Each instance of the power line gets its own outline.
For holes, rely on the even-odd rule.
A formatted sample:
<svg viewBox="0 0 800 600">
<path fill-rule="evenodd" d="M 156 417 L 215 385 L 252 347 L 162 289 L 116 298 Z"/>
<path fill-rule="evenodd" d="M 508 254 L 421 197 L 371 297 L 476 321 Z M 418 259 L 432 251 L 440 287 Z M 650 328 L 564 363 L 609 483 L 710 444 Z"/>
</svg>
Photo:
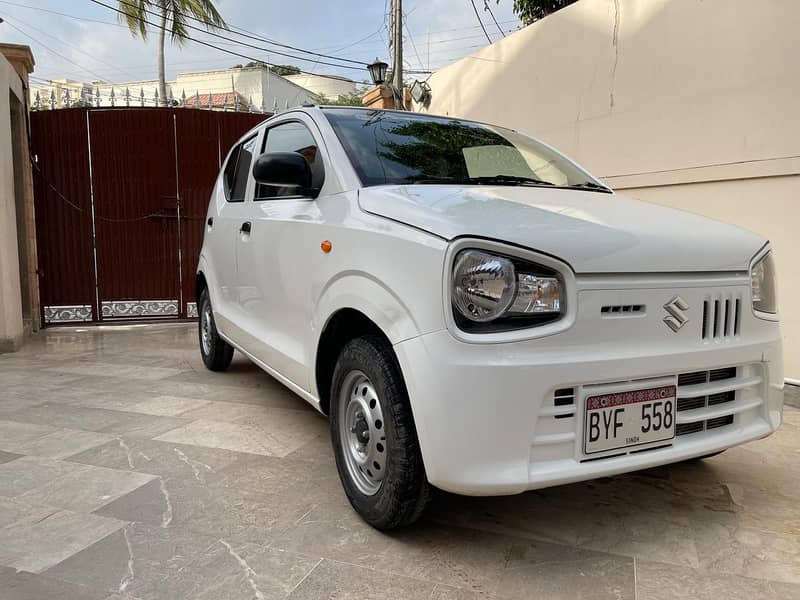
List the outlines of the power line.
<svg viewBox="0 0 800 600">
<path fill-rule="evenodd" d="M 407 18 L 403 18 L 403 25 L 405 29 L 407 34 L 413 50 L 418 62 L 421 69 L 424 69 L 424 64 L 421 59 L 416 47 L 413 37 L 407 25 Z"/>
<path fill-rule="evenodd" d="M 225 53 L 259 63 L 263 64 L 269 67 L 274 67 L 279 65 L 265 61 L 256 58 L 236 51 L 226 49 L 210 43 L 206 41 L 187 36 L 186 39 L 201 45 L 212 48 Z M 337 80 L 341 80 L 341 77 L 337 76 L 318 74 L 303 70 L 298 69 L 300 73 Z M 103 3 L 98 0 L 89 0 L 89 1 L 114 11 L 120 14 L 124 14 L 123 11 Z M 161 25 L 155 24 L 145 19 L 141 19 L 144 23 L 149 25 L 158 29 L 162 29 Z M 164 26 L 164 30 L 172 33 L 172 30 L 168 29 Z"/>
<path fill-rule="evenodd" d="M 13 19 L 17 22 L 26 27 L 57 41 L 61 44 L 70 47 L 91 59 L 115 70 L 115 72 L 119 71 L 126 72 L 126 70 L 122 69 L 117 66 L 107 62 L 85 51 L 76 45 L 61 39 L 22 20 L 15 16 Z"/>
<path fill-rule="evenodd" d="M 38 7 L 25 5 L 4 0 L 0 0 L 0 4 L 2 4 L 51 14 L 83 21 L 114 26 L 127 29 L 127 26 L 116 23 L 105 21 L 96 20 L 51 10 Z"/>
<path fill-rule="evenodd" d="M 259 36 L 240 28 L 233 26 L 229 26 L 228 31 L 238 36 L 297 51 L 320 58 L 326 58 L 354 64 L 359 67 L 347 67 L 326 62 L 285 53 L 269 48 L 264 48 L 236 40 L 209 30 L 186 24 L 188 28 L 255 49 L 276 54 L 290 58 L 320 64 L 325 64 L 342 68 L 363 69 L 367 62 L 343 58 L 332 55 L 315 52 Z M 191 20 L 207 26 L 215 26 L 210 22 L 188 13 L 178 11 L 180 15 Z M 154 11 L 144 8 L 143 12 L 160 17 L 161 15 Z M 119 0 L 122 5 L 135 6 L 126 0 Z"/>
<path fill-rule="evenodd" d="M 484 5 L 486 10 L 488 11 L 498 30 L 503 37 L 507 37 L 500 26 L 494 15 L 488 0 L 484 0 Z"/>
<path fill-rule="evenodd" d="M 362 71 L 365 67 L 366 63 L 348 59 L 342 59 L 343 62 L 349 62 L 359 65 L 358 67 L 328 62 L 317 59 L 304 57 L 286 53 L 274 49 L 254 45 L 247 42 L 236 40 L 224 35 L 185 23 L 185 27 L 222 40 L 261 51 L 286 57 L 301 61 L 310 62 L 317 64 L 323 64 L 343 69 L 349 69 Z M 96 0 L 89 1 L 116 11 L 121 14 L 125 14 L 124 11 L 111 7 Z M 142 12 L 159 17 L 161 17 L 160 13 L 144 8 Z M 199 22 L 205 22 L 185 13 L 180 13 L 184 16 Z M 119 0 L 121 4 L 132 6 L 130 3 L 123 0 Z M 314 53 L 310 53 L 319 56 L 328 56 Z M 161 26 L 150 23 L 152 25 L 161 28 Z M 170 33 L 175 33 L 171 29 Z"/>
<path fill-rule="evenodd" d="M 99 79 L 103 79 L 104 78 L 86 67 L 79 64 L 67 58 L 61 53 L 51 48 L 36 38 L 27 33 L 12 23 L 7 20 L 4 22 L 20 33 L 38 44 L 43 48 L 62 60 L 77 67 L 83 71 L 93 75 Z"/>
<path fill-rule="evenodd" d="M 476 17 L 484 33 L 489 44 L 493 43 L 481 19 L 475 4 L 474 0 L 470 0 L 473 9 Z"/>
</svg>

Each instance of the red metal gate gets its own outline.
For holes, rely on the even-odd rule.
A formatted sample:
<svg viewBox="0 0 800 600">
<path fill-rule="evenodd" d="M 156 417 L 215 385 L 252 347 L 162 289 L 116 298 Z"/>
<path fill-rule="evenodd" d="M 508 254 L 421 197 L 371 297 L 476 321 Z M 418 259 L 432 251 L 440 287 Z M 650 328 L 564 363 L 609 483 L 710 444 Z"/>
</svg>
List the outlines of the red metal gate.
<svg viewBox="0 0 800 600">
<path fill-rule="evenodd" d="M 266 117 L 260 114 L 220 112 L 181 108 L 120 108 L 112 109 L 64 109 L 32 113 L 31 126 L 40 285 L 44 324 L 150 318 L 183 318 L 197 316 L 194 304 L 194 273 L 202 241 L 204 220 L 211 190 L 226 150 L 237 138 Z"/>
</svg>

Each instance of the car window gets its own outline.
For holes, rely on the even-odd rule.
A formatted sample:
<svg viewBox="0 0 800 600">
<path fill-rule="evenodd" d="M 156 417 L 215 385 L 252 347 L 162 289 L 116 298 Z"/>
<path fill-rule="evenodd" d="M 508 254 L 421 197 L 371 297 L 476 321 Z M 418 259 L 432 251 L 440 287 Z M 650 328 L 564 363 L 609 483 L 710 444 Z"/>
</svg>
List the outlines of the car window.
<svg viewBox="0 0 800 600">
<path fill-rule="evenodd" d="M 237 156 L 236 166 L 231 180 L 228 197 L 229 201 L 234 202 L 240 202 L 244 200 L 247 183 L 257 138 L 254 136 L 241 143 L 236 152 Z M 226 180 L 228 167 L 226 165 Z M 233 159 L 233 153 L 230 158 Z"/>
<path fill-rule="evenodd" d="M 236 167 L 240 151 L 241 151 L 241 144 L 237 144 L 232 150 L 229 156 L 223 172 L 224 187 L 226 199 L 231 202 L 231 192 L 234 184 L 235 178 Z"/>
<path fill-rule="evenodd" d="M 262 152 L 298 152 L 304 156 L 310 165 L 314 182 L 314 187 L 321 187 L 320 177 L 322 168 L 321 160 L 318 156 L 318 148 L 315 140 L 306 126 L 298 122 L 289 122 L 278 125 L 267 130 L 263 145 Z M 298 189 L 294 187 L 285 187 L 262 184 L 256 184 L 255 200 L 264 200 L 274 198 L 298 196 Z"/>
<path fill-rule="evenodd" d="M 331 107 L 323 109 L 364 186 L 416 183 L 433 184 L 437 183 L 518 185 L 525 183 L 558 186 L 593 186 L 604 189 L 597 181 L 560 154 L 534 139 L 511 130 L 460 119 L 387 111 Z"/>
</svg>

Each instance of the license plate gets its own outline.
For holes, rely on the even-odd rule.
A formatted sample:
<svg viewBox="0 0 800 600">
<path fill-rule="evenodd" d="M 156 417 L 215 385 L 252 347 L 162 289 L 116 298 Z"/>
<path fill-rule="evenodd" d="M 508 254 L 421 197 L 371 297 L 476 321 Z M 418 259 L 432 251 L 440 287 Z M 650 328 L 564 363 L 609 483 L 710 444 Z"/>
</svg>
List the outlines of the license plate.
<svg viewBox="0 0 800 600">
<path fill-rule="evenodd" d="M 675 436 L 676 396 L 676 386 L 668 385 L 652 388 L 591 396 L 586 399 L 585 440 L 585 453 L 588 454 L 641 445 L 670 439 Z"/>
</svg>

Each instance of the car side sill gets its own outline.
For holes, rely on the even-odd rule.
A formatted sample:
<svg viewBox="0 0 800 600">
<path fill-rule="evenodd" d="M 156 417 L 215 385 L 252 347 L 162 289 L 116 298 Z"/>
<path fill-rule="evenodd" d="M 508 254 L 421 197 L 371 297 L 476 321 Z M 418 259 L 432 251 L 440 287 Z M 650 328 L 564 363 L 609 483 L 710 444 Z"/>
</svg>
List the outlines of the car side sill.
<svg viewBox="0 0 800 600">
<path fill-rule="evenodd" d="M 317 411 L 322 412 L 319 400 L 310 393 L 268 365 L 240 347 L 231 341 L 228 337 L 224 335 L 218 330 L 217 334 L 237 350 L 246 356 L 253 362 L 279 382 L 312 405 Z"/>
</svg>

